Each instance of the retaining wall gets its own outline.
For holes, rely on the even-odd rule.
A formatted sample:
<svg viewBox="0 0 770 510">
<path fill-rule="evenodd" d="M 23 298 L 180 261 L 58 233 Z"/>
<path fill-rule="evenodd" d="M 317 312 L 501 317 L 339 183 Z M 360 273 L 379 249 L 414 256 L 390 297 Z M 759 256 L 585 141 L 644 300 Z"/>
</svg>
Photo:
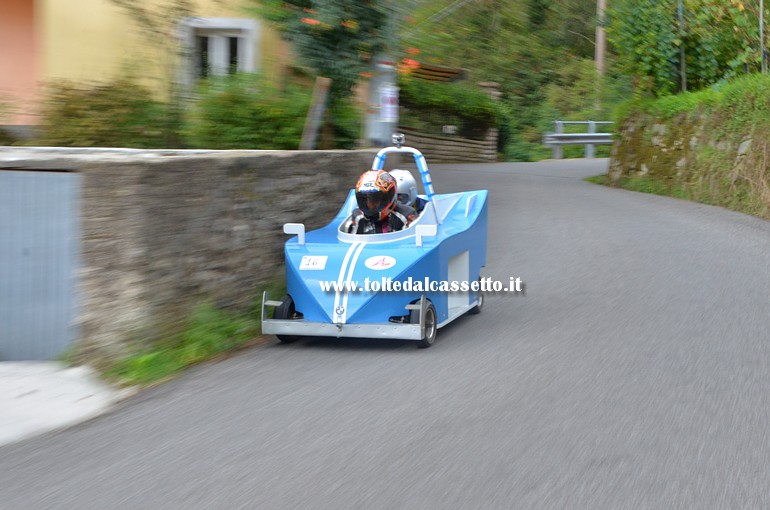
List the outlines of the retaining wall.
<svg viewBox="0 0 770 510">
<path fill-rule="evenodd" d="M 444 137 L 431 135 L 426 135 L 410 129 L 400 127 L 399 131 L 406 135 L 406 145 L 417 148 L 423 153 L 429 163 L 491 162 L 495 162 L 497 158 L 497 147 L 498 129 L 490 129 L 484 140 L 474 140 L 451 136 Z"/>
<path fill-rule="evenodd" d="M 133 340 L 160 338 L 177 330 L 196 304 L 209 299 L 222 308 L 248 309 L 267 284 L 283 278 L 283 222 L 304 222 L 309 230 L 325 225 L 336 213 L 361 172 L 369 168 L 376 150 L 338 151 L 162 151 L 4 148 L 0 152 L 0 169 L 77 172 L 82 175 L 80 211 L 81 240 L 81 269 L 77 275 L 79 309 L 76 320 L 79 331 L 78 351 L 90 360 L 120 355 Z"/>
</svg>

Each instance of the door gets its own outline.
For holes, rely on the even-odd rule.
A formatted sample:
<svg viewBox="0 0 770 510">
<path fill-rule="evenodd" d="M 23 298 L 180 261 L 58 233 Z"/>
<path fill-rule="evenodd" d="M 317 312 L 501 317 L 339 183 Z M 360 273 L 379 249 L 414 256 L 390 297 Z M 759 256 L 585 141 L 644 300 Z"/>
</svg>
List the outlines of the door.
<svg viewBox="0 0 770 510">
<path fill-rule="evenodd" d="M 27 360 L 50 360 L 61 354 L 75 341 L 77 332 L 75 327 L 76 285 L 80 242 L 79 219 L 79 197 L 81 176 L 75 173 L 43 171 L 16 171 L 0 170 L 0 361 Z"/>
</svg>

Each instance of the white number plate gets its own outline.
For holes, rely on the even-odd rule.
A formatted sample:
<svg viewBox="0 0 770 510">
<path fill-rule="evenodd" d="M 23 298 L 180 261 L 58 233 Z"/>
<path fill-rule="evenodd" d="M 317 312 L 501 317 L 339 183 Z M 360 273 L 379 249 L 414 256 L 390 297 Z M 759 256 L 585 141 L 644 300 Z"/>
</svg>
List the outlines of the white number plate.
<svg viewBox="0 0 770 510">
<path fill-rule="evenodd" d="M 303 256 L 299 268 L 301 270 L 321 270 L 325 269 L 326 263 L 329 256 Z"/>
</svg>

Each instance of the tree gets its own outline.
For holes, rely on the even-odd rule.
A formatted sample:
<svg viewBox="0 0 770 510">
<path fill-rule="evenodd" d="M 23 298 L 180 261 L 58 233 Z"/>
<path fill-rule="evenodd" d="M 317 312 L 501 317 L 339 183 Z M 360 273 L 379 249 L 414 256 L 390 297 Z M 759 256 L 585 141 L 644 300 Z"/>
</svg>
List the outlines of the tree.
<svg viewBox="0 0 770 510">
<path fill-rule="evenodd" d="M 677 91 L 679 51 L 681 41 L 678 37 L 676 21 L 676 0 L 618 0 L 610 10 L 610 24 L 607 31 L 608 39 L 617 52 L 624 72 L 635 77 L 639 85 L 659 95 L 671 94 Z"/>
<path fill-rule="evenodd" d="M 543 132 L 552 127 L 552 122 L 570 113 L 545 104 L 546 99 L 560 95 L 575 97 L 581 93 L 580 111 L 585 113 L 582 98 L 583 89 L 602 90 L 591 64 L 594 55 L 595 3 L 582 0 L 476 0 L 468 2 L 425 0 L 412 0 L 414 24 L 403 26 L 402 40 L 406 46 L 420 48 L 420 61 L 440 65 L 467 69 L 470 81 L 494 81 L 500 83 L 504 107 L 512 113 L 510 121 L 500 129 L 511 137 L 512 145 L 506 152 L 513 159 L 531 159 L 544 150 L 541 142 Z M 577 107 L 578 102 L 567 105 L 555 100 L 565 108 Z M 440 13 L 452 10 L 451 14 L 436 20 Z M 593 107 L 593 95 L 589 104 Z"/>
<path fill-rule="evenodd" d="M 594 35 L 597 21 L 596 16 L 596 3 L 583 0 L 561 0 L 557 2 L 547 2 L 549 5 L 545 22 L 540 31 L 545 42 L 553 47 L 565 50 L 568 54 L 583 58 L 594 58 Z M 532 5 L 537 4 L 542 4 L 544 0 L 531 0 Z"/>
<path fill-rule="evenodd" d="M 331 79 L 330 99 L 333 105 L 347 98 L 361 73 L 368 69 L 372 55 L 384 48 L 385 35 L 384 30 L 388 14 L 384 0 L 262 0 L 254 10 L 259 16 L 273 23 L 293 45 L 298 59 L 307 66 L 315 70 L 317 74 Z"/>
<path fill-rule="evenodd" d="M 704 70 L 710 71 L 714 80 L 732 76 L 747 71 L 759 71 L 761 67 L 759 32 L 759 2 L 745 2 L 741 0 L 688 0 L 686 4 L 689 12 L 688 21 L 688 31 L 691 35 L 692 43 L 703 48 L 702 52 L 706 54 L 703 64 Z"/>
<path fill-rule="evenodd" d="M 338 147 L 351 147 L 359 138 L 358 115 L 350 101 L 352 87 L 369 68 L 374 55 L 384 47 L 387 12 L 385 0 L 260 0 L 252 10 L 256 15 L 272 23 L 293 46 L 300 62 L 314 70 L 316 74 L 330 79 L 328 118 L 334 131 L 334 145 Z"/>
<path fill-rule="evenodd" d="M 760 71 L 761 63 L 758 20 L 759 16 L 758 3 L 739 0 L 683 0 L 684 10 L 683 26 L 680 26 L 676 14 L 677 0 L 614 0 L 610 11 L 611 21 L 607 34 L 621 60 L 623 72 L 636 77 L 638 82 L 657 95 L 671 94 L 679 90 L 677 71 L 680 61 L 679 48 L 685 47 L 688 90 L 702 88 L 742 73 Z"/>
</svg>

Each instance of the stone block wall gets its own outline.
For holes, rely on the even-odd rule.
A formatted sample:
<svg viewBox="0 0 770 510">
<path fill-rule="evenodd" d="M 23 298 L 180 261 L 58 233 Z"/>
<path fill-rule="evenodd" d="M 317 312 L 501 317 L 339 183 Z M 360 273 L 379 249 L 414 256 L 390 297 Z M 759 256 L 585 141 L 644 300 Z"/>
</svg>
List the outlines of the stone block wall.
<svg viewBox="0 0 770 510">
<path fill-rule="evenodd" d="M 750 121 L 736 122 L 724 111 L 697 110 L 669 116 L 655 115 L 645 112 L 636 112 L 627 118 L 620 129 L 620 135 L 613 145 L 608 173 L 609 183 L 616 186 L 636 187 L 640 189 L 728 208 L 748 214 L 770 219 L 770 171 L 767 166 L 770 159 L 770 130 L 766 123 Z"/>
<path fill-rule="evenodd" d="M 370 167 L 376 150 L 340 151 L 200 151 L 64 150 L 15 148 L 0 152 L 0 168 L 79 172 L 83 175 L 80 208 L 82 239 L 78 325 L 80 330 L 79 350 L 90 360 L 122 354 L 131 341 L 160 338 L 177 330 L 196 304 L 209 299 L 219 306 L 244 310 L 251 306 L 267 284 L 283 279 L 283 245 L 287 237 L 281 230 L 285 222 L 303 222 L 309 230 L 325 225 L 335 215 L 360 172 Z"/>
<path fill-rule="evenodd" d="M 432 163 L 497 162 L 497 149 L 498 129 L 489 129 L 484 140 L 475 140 L 467 139 L 456 136 L 443 136 L 427 135 L 408 128 L 399 127 L 399 132 L 405 134 L 406 140 L 406 145 L 418 149 L 426 158 L 429 165 Z"/>
</svg>

